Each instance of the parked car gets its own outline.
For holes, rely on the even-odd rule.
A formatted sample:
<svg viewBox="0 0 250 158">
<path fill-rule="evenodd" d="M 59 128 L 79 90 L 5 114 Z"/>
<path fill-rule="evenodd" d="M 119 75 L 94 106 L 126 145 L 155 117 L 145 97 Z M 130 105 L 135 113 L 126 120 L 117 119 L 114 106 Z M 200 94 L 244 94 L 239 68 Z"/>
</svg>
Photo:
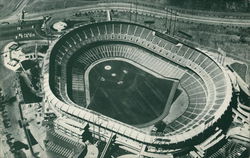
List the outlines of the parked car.
<svg viewBox="0 0 250 158">
<path fill-rule="evenodd" d="M 0 105 L 0 112 L 3 112 L 5 109 L 5 104 L 1 104 L 3 105 Z"/>
<path fill-rule="evenodd" d="M 2 113 L 2 117 L 5 119 L 6 118 L 8 118 L 8 113 Z"/>
<path fill-rule="evenodd" d="M 3 22 L 0 24 L 4 25 L 8 25 L 10 23 L 8 22 Z"/>
<path fill-rule="evenodd" d="M 13 153 L 17 152 L 17 151 L 13 146 L 12 149 L 11 147 L 9 151 Z"/>
<path fill-rule="evenodd" d="M 14 138 L 13 137 L 11 133 L 7 133 L 6 136 L 7 140 L 8 139 Z"/>
<path fill-rule="evenodd" d="M 2 112 L 2 114 L 8 113 L 7 110 L 4 109 Z"/>
<path fill-rule="evenodd" d="M 10 122 L 11 121 L 10 118 L 6 117 L 2 120 L 5 122 Z"/>
<path fill-rule="evenodd" d="M 6 141 L 9 146 L 13 145 L 15 141 L 15 139 L 13 138 L 11 139 L 9 139 Z"/>
<path fill-rule="evenodd" d="M 4 122 L 4 127 L 6 128 L 10 128 L 11 127 L 11 123 L 8 121 L 6 122 Z"/>
</svg>

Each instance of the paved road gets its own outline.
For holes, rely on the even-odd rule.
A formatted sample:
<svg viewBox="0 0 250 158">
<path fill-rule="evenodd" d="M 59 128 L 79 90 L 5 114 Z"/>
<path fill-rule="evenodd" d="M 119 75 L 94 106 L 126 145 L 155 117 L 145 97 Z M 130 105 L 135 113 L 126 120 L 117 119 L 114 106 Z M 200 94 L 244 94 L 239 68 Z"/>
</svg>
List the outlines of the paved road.
<svg viewBox="0 0 250 158">
<path fill-rule="evenodd" d="M 20 3 L 17 3 L 16 7 L 15 5 L 15 10 L 16 11 L 12 12 L 13 13 L 5 18 L 9 19 L 16 19 L 16 22 L 19 18 L 20 19 L 22 12 L 22 11 L 29 2 L 31 0 L 20 0 Z"/>
<path fill-rule="evenodd" d="M 223 18 L 213 17 L 199 16 L 187 14 L 179 13 L 177 11 L 177 15 L 176 18 L 180 20 L 184 20 L 196 22 L 200 23 L 217 24 L 237 25 L 246 26 L 250 26 L 250 19 L 235 19 Z M 166 14 L 169 18 L 171 15 L 170 13 L 163 10 L 155 9 L 142 6 L 137 6 L 137 12 L 152 14 L 153 14 L 160 17 L 166 17 Z M 120 3 L 111 4 L 103 3 L 104 4 L 99 4 L 98 7 L 102 7 L 112 9 L 116 8 L 117 9 L 130 11 L 130 4 Z M 131 11 L 136 11 L 136 8 L 133 4 L 132 7 Z"/>
<path fill-rule="evenodd" d="M 0 40 L 18 40 L 35 39 L 42 39 L 42 38 L 36 30 L 35 26 L 39 24 L 38 20 L 33 22 L 31 23 L 32 22 L 22 24 L 22 26 L 20 29 L 19 24 L 19 23 L 12 24 L 8 25 L 0 25 Z"/>
<path fill-rule="evenodd" d="M 133 4 L 131 9 L 130 4 L 126 3 L 100 3 L 96 5 L 89 5 L 78 7 L 67 8 L 41 12 L 35 13 L 27 13 L 26 17 L 24 18 L 29 19 L 39 18 L 45 15 L 61 14 L 65 14 L 65 12 L 88 11 L 99 10 L 104 10 L 117 9 L 127 11 L 131 11 L 129 10 L 135 11 L 136 8 Z M 185 14 L 181 13 L 176 13 L 179 15 L 175 17 L 180 20 L 190 21 L 200 23 L 212 24 L 223 25 L 221 24 L 228 25 L 235 25 L 239 26 L 248 27 L 250 26 L 250 19 L 236 19 L 222 18 L 214 17 L 198 16 Z M 152 8 L 141 6 L 137 6 L 137 11 L 138 13 L 147 14 L 154 14 L 155 16 L 162 17 L 166 17 L 166 16 L 170 17 L 171 15 L 170 13 L 163 10 L 160 10 Z M 8 21 L 9 22 L 15 22 L 19 18 L 14 15 L 0 20 L 0 22 Z"/>
</svg>

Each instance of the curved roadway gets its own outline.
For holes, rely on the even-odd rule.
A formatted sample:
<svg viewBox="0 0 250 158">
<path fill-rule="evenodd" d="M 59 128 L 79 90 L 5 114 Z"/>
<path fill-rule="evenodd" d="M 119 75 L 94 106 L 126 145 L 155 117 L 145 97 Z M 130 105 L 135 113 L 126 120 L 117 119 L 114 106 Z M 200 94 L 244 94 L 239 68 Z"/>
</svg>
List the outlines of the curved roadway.
<svg viewBox="0 0 250 158">
<path fill-rule="evenodd" d="M 59 14 L 63 13 L 65 16 L 65 12 L 76 12 L 76 10 L 83 11 L 104 10 L 109 10 L 114 9 L 128 11 L 134 11 L 135 13 L 136 9 L 138 13 L 145 14 L 152 14 L 156 16 L 156 17 L 160 17 L 165 18 L 167 15 L 168 17 L 173 16 L 170 13 L 163 10 L 156 9 L 143 6 L 138 6 L 132 5 L 128 3 L 98 3 L 100 4 L 82 6 L 80 7 L 76 7 L 46 11 L 35 13 L 28 13 L 25 15 L 25 19 L 28 20 L 39 18 L 45 15 L 54 14 Z M 226 18 L 210 17 L 202 16 L 190 15 L 181 13 L 177 13 L 176 17 L 178 20 L 189 21 L 200 23 L 212 24 L 221 25 L 235 25 L 243 27 L 249 27 L 250 25 L 250 19 L 232 19 Z M 12 15 L 4 19 L 0 19 L 0 22 L 4 22 L 6 21 L 11 22 L 15 22 L 20 18 L 20 14 L 22 9 L 17 9 L 19 10 L 13 13 L 16 15 Z M 28 4 L 26 3 L 30 0 L 26 0 L 24 4 Z"/>
</svg>

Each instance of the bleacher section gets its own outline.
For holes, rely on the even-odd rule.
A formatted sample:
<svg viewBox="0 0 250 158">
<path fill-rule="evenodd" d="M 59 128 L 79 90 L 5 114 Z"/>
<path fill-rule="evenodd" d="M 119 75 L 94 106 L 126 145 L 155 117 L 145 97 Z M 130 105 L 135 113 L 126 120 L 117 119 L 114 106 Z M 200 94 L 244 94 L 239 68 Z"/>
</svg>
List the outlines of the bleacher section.
<svg viewBox="0 0 250 158">
<path fill-rule="evenodd" d="M 74 152 L 73 151 L 63 147 L 52 142 L 48 142 L 46 146 L 47 150 L 54 152 L 62 157 L 69 158 L 67 157 L 72 157 Z"/>
<path fill-rule="evenodd" d="M 241 158 L 248 157 L 248 152 L 246 147 L 240 144 L 235 143 L 231 141 L 228 141 L 226 144 L 219 149 L 215 153 L 208 157 L 211 158 L 220 158 L 224 157 L 233 158 Z"/>
<path fill-rule="evenodd" d="M 58 142 L 62 141 L 66 143 L 63 144 L 66 145 L 68 144 L 67 148 L 68 146 L 69 148 L 73 146 L 77 147 L 78 145 L 78 147 L 83 146 L 83 144 L 76 141 L 72 139 L 68 138 L 64 136 L 61 135 L 63 134 L 59 134 L 53 131 L 49 131 L 49 134 L 54 137 L 52 138 L 56 141 L 54 142 Z"/>
<path fill-rule="evenodd" d="M 75 141 L 75 140 L 69 138 L 57 133 L 52 130 L 48 130 L 50 131 L 47 131 L 47 139 L 49 140 L 45 145 L 47 150 L 61 156 L 62 157 L 68 158 L 71 157 L 80 152 L 85 148 L 85 145 L 83 143 Z"/>
<path fill-rule="evenodd" d="M 185 72 L 182 67 L 177 67 L 170 63 L 164 60 L 160 59 L 141 48 L 141 49 L 132 45 L 128 46 L 124 44 L 107 44 L 103 45 L 97 46 L 92 49 L 86 50 L 85 53 L 79 55 L 72 60 L 72 70 L 69 74 L 72 78 L 72 93 L 70 97 L 79 105 L 86 104 L 84 100 L 85 96 L 84 87 L 84 79 L 83 75 L 86 69 L 94 62 L 100 60 L 104 58 L 114 58 L 119 59 L 117 58 L 127 59 L 143 66 L 166 77 L 180 79 Z"/>
<path fill-rule="evenodd" d="M 170 144 L 185 141 L 199 134 L 218 120 L 228 107 L 231 97 L 231 87 L 229 79 L 222 68 L 213 60 L 205 54 L 178 42 L 170 37 L 160 36 L 158 32 L 136 24 L 121 22 L 105 22 L 101 23 L 83 26 L 69 32 L 56 41 L 50 49 L 50 70 L 49 78 L 45 76 L 45 81 L 44 86 L 47 99 L 57 110 L 67 112 L 67 110 L 73 108 L 81 112 L 72 111 L 70 116 L 80 118 L 92 123 L 95 117 L 101 117 L 105 120 L 108 119 L 113 128 L 112 130 L 121 135 L 126 135 L 126 131 L 121 131 L 121 126 L 127 127 L 127 130 L 131 130 L 129 135 L 132 139 L 149 143 L 160 143 L 153 140 L 162 140 L 161 143 Z M 106 58 L 121 58 L 132 61 L 168 77 L 179 79 L 181 85 L 187 93 L 189 97 L 189 106 L 183 115 L 168 124 L 165 130 L 165 134 L 163 137 L 151 136 L 140 130 L 111 119 L 104 116 L 100 116 L 94 112 L 75 105 L 84 102 L 84 72 L 91 64 L 100 60 L 104 60 Z M 67 85 L 72 84 L 72 96 L 69 97 L 66 90 Z M 71 83 L 67 83 L 67 75 L 73 76 Z M 104 123 L 99 125 L 103 127 L 108 124 Z M 71 65 L 71 69 L 67 69 L 67 65 Z M 74 105 L 71 100 L 77 100 Z M 50 83 L 54 87 L 47 87 Z"/>
<path fill-rule="evenodd" d="M 72 68 L 72 95 L 71 93 L 72 100 L 73 100 L 79 105 L 84 105 L 86 104 L 85 100 L 84 83 L 84 77 L 81 71 L 78 71 L 80 70 L 76 68 Z"/>
</svg>

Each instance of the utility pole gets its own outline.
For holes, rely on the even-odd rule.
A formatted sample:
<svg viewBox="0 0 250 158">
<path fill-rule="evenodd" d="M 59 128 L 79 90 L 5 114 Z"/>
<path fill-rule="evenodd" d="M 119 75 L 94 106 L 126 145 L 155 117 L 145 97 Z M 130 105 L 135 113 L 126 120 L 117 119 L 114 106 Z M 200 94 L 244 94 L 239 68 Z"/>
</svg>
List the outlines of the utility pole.
<svg viewBox="0 0 250 158">
<path fill-rule="evenodd" d="M 177 20 L 177 16 L 176 18 L 177 14 L 175 10 L 174 17 L 174 24 L 173 33 L 173 37 L 175 34 L 176 26 Z"/>
<path fill-rule="evenodd" d="M 132 0 L 130 2 L 130 21 L 131 23 L 132 15 Z"/>
<path fill-rule="evenodd" d="M 137 11 L 137 7 L 138 3 L 137 5 L 138 1 L 136 0 L 136 5 L 135 3 L 136 7 L 136 12 L 135 17 L 136 15 L 135 20 L 137 23 L 137 13 L 138 15 Z"/>
<path fill-rule="evenodd" d="M 174 35 L 175 33 L 176 28 L 177 16 L 178 16 L 177 11 L 175 11 L 172 9 L 169 10 L 168 8 L 165 8 L 166 13 L 165 16 L 165 21 L 164 25 L 166 30 L 167 28 L 167 34 L 172 35 L 170 34 Z M 169 12 L 170 14 L 169 23 L 168 20 L 168 16 Z"/>
<path fill-rule="evenodd" d="M 165 17 L 165 24 L 164 22 L 165 28 L 167 28 L 168 18 L 168 12 L 166 10 L 165 14 L 166 12 Z"/>
<path fill-rule="evenodd" d="M 171 29 L 172 25 L 171 27 L 172 23 L 172 9 L 170 9 L 170 19 L 169 30 L 169 34 L 171 34 Z"/>
<path fill-rule="evenodd" d="M 24 20 L 26 11 L 22 10 L 21 19 L 20 18 L 21 22 L 21 24 Z"/>
</svg>

